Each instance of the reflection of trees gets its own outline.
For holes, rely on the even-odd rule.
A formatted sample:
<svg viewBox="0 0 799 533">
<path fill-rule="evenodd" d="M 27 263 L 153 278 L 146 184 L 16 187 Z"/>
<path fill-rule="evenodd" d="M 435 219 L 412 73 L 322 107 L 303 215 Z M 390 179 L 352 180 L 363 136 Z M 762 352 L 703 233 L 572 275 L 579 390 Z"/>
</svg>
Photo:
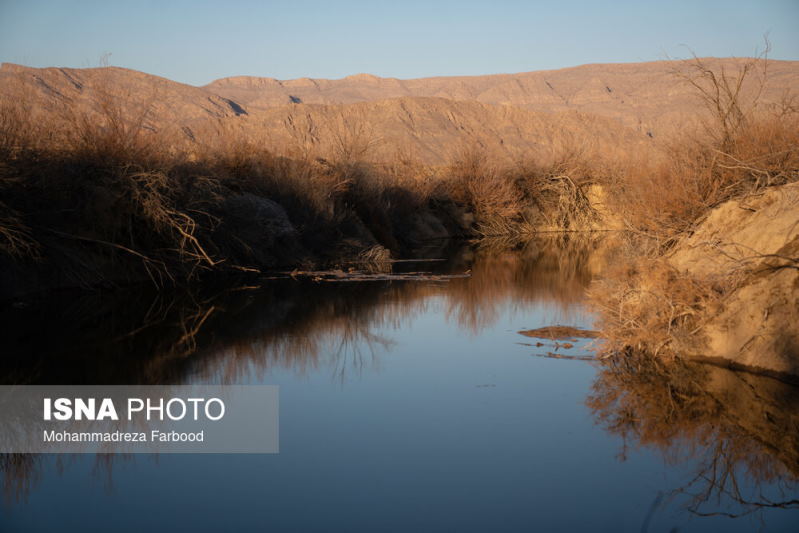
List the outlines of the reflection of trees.
<svg viewBox="0 0 799 533">
<path fill-rule="evenodd" d="M 448 315 L 456 317 L 458 324 L 475 333 L 494 322 L 505 305 L 523 306 L 542 301 L 565 310 L 580 300 L 591 277 L 591 262 L 601 249 L 595 240 L 542 239 L 528 244 L 489 247 L 485 243 L 476 250 L 466 249 L 448 264 L 433 264 L 445 273 L 471 270 L 472 277 L 453 280 L 447 284 L 420 282 L 314 283 L 288 280 L 270 281 L 262 287 L 204 288 L 200 291 L 152 292 L 137 290 L 65 295 L 24 310 L 0 311 L 0 318 L 11 334 L 5 338 L 0 373 L 5 383 L 97 383 L 154 384 L 192 381 L 237 382 L 253 374 L 260 375 L 272 368 L 289 368 L 301 372 L 329 365 L 340 379 L 342 370 L 363 368 L 376 351 L 384 349 L 392 342 L 375 333 L 377 329 L 398 329 L 412 317 L 426 310 L 431 297 L 442 301 Z"/>
<path fill-rule="evenodd" d="M 599 235 L 573 234 L 558 234 L 554 236 L 521 243 L 510 243 L 506 241 L 488 239 L 481 241 L 476 250 L 470 278 L 461 280 L 453 280 L 446 294 L 447 317 L 454 317 L 459 325 L 475 334 L 496 322 L 502 309 L 509 304 L 520 307 L 543 302 L 556 307 L 566 316 L 584 298 L 586 288 L 613 249 L 614 242 L 611 238 Z"/>
<path fill-rule="evenodd" d="M 394 343 L 383 331 L 400 328 L 431 305 L 442 306 L 462 327 L 476 333 L 496 321 L 503 306 L 522 306 L 542 302 L 565 309 L 580 301 L 593 271 L 592 263 L 603 249 L 595 239 L 551 238 L 529 243 L 482 244 L 475 249 L 465 248 L 445 263 L 425 264 L 439 273 L 461 273 L 470 269 L 473 277 L 447 282 L 396 282 L 314 283 L 307 281 L 280 280 L 267 282 L 263 287 L 206 287 L 196 291 L 152 292 L 138 290 L 69 294 L 20 310 L 0 310 L 0 319 L 7 328 L 0 368 L 3 383 L 30 384 L 176 384 L 196 382 L 233 383 L 262 378 L 274 369 L 288 369 L 300 373 L 329 368 L 334 379 L 344 382 L 350 373 L 359 373 L 378 362 L 378 356 Z M 41 457 L 17 455 L 0 458 L 6 489 L 17 496 L 25 493 L 41 468 Z M 111 458 L 98 471 L 110 471 Z"/>
<path fill-rule="evenodd" d="M 6 383 L 97 383 L 156 384 L 198 381 L 231 382 L 274 368 L 290 368 L 300 373 L 332 362 L 339 357 L 351 357 L 354 351 L 385 344 L 373 330 L 407 319 L 423 307 L 422 294 L 410 285 L 378 283 L 340 285 L 279 281 L 257 290 L 207 290 L 201 293 L 128 293 L 109 296 L 92 294 L 5 318 L 11 335 L 5 339 L 4 357 L 0 362 L 0 372 Z"/>
<path fill-rule="evenodd" d="M 12 501 L 24 499 L 31 487 L 38 481 L 39 475 L 39 466 L 42 457 L 34 454 L 8 454 L 4 453 L 0 455 L 0 470 L 3 474 L 3 496 L 8 501 Z"/>
<path fill-rule="evenodd" d="M 799 508 L 799 501 L 796 497 L 799 486 L 799 391 L 796 387 L 768 377 L 736 372 L 713 366 L 664 361 L 641 355 L 627 355 L 606 359 L 587 402 L 599 422 L 609 431 L 622 437 L 624 442 L 622 458 L 631 444 L 658 448 L 670 462 L 696 461 L 698 466 L 692 479 L 672 493 L 674 497 L 687 498 L 688 509 L 696 514 L 736 516 L 768 508 Z"/>
</svg>

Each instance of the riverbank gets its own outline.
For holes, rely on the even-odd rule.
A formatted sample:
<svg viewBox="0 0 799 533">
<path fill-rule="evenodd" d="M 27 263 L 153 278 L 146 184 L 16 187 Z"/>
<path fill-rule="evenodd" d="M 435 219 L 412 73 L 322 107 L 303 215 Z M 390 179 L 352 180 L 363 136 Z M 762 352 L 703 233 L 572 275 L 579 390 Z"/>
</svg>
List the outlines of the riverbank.
<svg viewBox="0 0 799 533">
<path fill-rule="evenodd" d="M 575 173 L 579 161 L 561 158 L 549 165 L 500 164 L 474 148 L 461 150 L 448 166 L 432 167 L 401 160 L 377 164 L 344 152 L 335 158 L 279 156 L 243 138 L 227 139 L 232 144 L 202 153 L 178 152 L 175 145 L 161 144 L 138 130 L 117 131 L 86 123 L 84 129 L 64 130 L 58 145 L 30 137 L 23 120 L 10 131 L 18 139 L 0 151 L 0 205 L 0 299 L 33 292 L 68 287 L 113 287 L 149 280 L 158 287 L 182 285 L 218 275 L 249 275 L 284 269 L 308 270 L 357 265 L 373 266 L 406 256 L 410 250 L 455 238 L 498 236 L 516 239 L 544 230 L 594 230 L 620 227 L 607 209 L 603 187 L 589 172 Z"/>
<path fill-rule="evenodd" d="M 609 340 L 608 353 L 644 352 L 669 359 L 684 358 L 719 363 L 766 373 L 799 376 L 799 225 L 799 183 L 793 183 L 761 190 L 730 200 L 711 210 L 692 231 L 679 235 L 672 247 L 645 257 L 633 251 L 625 259 L 626 265 L 592 288 L 594 303 L 601 311 L 601 329 Z"/>
</svg>

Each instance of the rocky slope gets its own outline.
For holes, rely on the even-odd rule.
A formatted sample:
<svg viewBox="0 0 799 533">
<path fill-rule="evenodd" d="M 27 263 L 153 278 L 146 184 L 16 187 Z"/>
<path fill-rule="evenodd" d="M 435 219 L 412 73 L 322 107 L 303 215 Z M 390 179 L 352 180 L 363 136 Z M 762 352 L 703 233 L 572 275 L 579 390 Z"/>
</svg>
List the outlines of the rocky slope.
<svg viewBox="0 0 799 533">
<path fill-rule="evenodd" d="M 616 120 L 579 112 L 543 113 L 507 106 L 499 106 L 440 98 L 407 97 L 345 105 L 319 105 L 299 104 L 256 111 L 236 122 L 251 138 L 262 138 L 267 145 L 279 150 L 313 146 L 326 153 L 344 150 L 354 150 L 380 160 L 392 160 L 397 156 L 410 157 L 429 164 L 443 164 L 461 149 L 476 146 L 495 156 L 499 154 L 517 158 L 542 157 L 566 146 L 601 151 L 633 150 L 637 147 L 651 143 L 651 139 L 622 126 Z"/>
<path fill-rule="evenodd" d="M 675 76 L 675 71 L 686 68 L 680 61 L 659 61 L 644 63 L 610 64 L 594 64 L 556 70 L 497 75 L 425 78 L 404 80 L 360 74 L 336 80 L 303 78 L 291 80 L 244 76 L 219 79 L 205 86 L 207 90 L 235 101 L 249 109 L 260 109 L 296 103 L 317 104 L 346 104 L 398 97 L 436 97 L 459 101 L 474 101 L 487 104 L 506 105 L 540 111 L 580 111 L 617 119 L 628 127 L 655 135 L 672 129 L 694 115 L 702 107 L 693 89 Z M 769 83 L 762 97 L 765 102 L 779 101 L 785 89 L 799 84 L 799 62 L 771 61 L 769 65 Z M 704 62 L 713 70 L 734 72 L 743 60 L 706 58 Z M 752 85 L 744 90 L 755 90 Z"/>
<path fill-rule="evenodd" d="M 152 127 L 164 127 L 168 124 L 184 124 L 212 118 L 217 119 L 246 114 L 238 104 L 206 90 L 133 70 L 115 67 L 80 69 L 56 68 L 32 68 L 4 62 L 0 68 L 0 100 L 26 106 L 32 110 L 44 113 L 86 112 L 96 109 L 100 103 L 113 103 L 129 116 L 147 112 L 147 122 Z"/>
<path fill-rule="evenodd" d="M 73 123 L 81 117 L 92 117 L 106 108 L 133 124 L 141 121 L 147 131 L 164 133 L 188 141 L 218 137 L 231 138 L 235 132 L 243 133 L 250 140 L 276 151 L 313 149 L 323 154 L 342 149 L 359 151 L 358 158 L 366 156 L 384 160 L 410 156 L 430 165 L 443 163 L 465 146 L 478 146 L 493 153 L 513 156 L 538 155 L 566 145 L 610 149 L 620 147 L 631 149 L 652 139 L 624 127 L 615 120 L 575 111 L 539 112 L 521 108 L 433 97 L 401 97 L 349 104 L 310 105 L 298 104 L 259 108 L 215 94 L 208 89 L 193 87 L 143 73 L 117 68 L 89 69 L 33 68 L 4 64 L 0 72 L 0 104 L 25 107 L 42 124 Z"/>
</svg>

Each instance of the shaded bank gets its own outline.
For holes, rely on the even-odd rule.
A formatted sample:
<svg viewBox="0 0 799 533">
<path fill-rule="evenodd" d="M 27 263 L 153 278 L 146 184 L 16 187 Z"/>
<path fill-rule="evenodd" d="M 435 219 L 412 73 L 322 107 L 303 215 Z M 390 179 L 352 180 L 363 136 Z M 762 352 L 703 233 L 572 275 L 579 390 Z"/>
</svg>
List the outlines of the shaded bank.
<svg viewBox="0 0 799 533">
<path fill-rule="evenodd" d="M 56 111 L 27 106 L 24 88 L 30 81 L 21 73 L 19 98 L 0 102 L 0 300 L 38 291 L 69 287 L 110 288 L 149 280 L 155 287 L 184 286 L 193 281 L 287 269 L 322 268 L 378 258 L 402 258 L 417 248 L 442 239 L 529 235 L 541 229 L 605 229 L 602 191 L 595 172 L 587 170 L 582 152 L 566 147 L 539 161 L 503 159 L 468 141 L 453 147 L 449 164 L 431 167 L 398 153 L 394 158 L 375 160 L 369 154 L 371 141 L 355 123 L 329 135 L 335 146 L 325 151 L 303 144 L 277 153 L 266 139 L 222 123 L 190 132 L 152 126 L 153 102 L 142 101 L 143 95 L 120 94 L 112 86 L 98 85 L 86 97 L 94 104 L 87 109 L 71 101 Z"/>
<path fill-rule="evenodd" d="M 255 274 L 282 269 L 314 269 L 405 257 L 421 247 L 437 246 L 448 239 L 504 236 L 519 241 L 542 229 L 596 230 L 616 225 L 602 201 L 602 189 L 587 178 L 578 181 L 562 174 L 563 168 L 518 167 L 498 168 L 477 151 L 466 151 L 450 167 L 436 169 L 414 166 L 378 165 L 356 160 L 292 159 L 247 145 L 239 152 L 208 153 L 203 161 L 191 161 L 153 150 L 149 144 L 128 146 L 105 138 L 106 147 L 77 145 L 62 151 L 38 148 L 0 152 L 0 300 L 43 290 L 73 287 L 111 288 L 149 280 L 156 287 L 183 286 L 195 280 Z"/>
</svg>

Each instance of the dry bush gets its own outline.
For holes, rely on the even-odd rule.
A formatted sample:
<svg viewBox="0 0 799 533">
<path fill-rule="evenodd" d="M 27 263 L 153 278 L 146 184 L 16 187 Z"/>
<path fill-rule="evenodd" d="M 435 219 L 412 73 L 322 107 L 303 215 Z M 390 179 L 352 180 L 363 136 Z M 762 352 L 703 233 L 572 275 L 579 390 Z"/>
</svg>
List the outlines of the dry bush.
<svg viewBox="0 0 799 533">
<path fill-rule="evenodd" d="M 158 285 L 174 280 L 176 274 L 191 277 L 198 268 L 210 268 L 216 264 L 199 240 L 202 226 L 208 227 L 213 217 L 205 211 L 216 199 L 217 187 L 213 180 L 175 171 L 178 160 L 170 159 L 165 149 L 167 139 L 158 138 L 146 125 L 153 99 L 137 108 L 118 98 L 106 87 L 98 85 L 93 96 L 94 110 L 83 114 L 68 106 L 60 116 L 41 126 L 54 134 L 51 138 L 38 137 L 35 142 L 4 152 L 0 168 L 3 202 L 9 206 L 0 217 L 0 233 L 5 251 L 18 259 L 39 256 L 46 246 L 51 262 L 56 256 L 67 275 L 80 284 L 91 284 L 99 263 L 120 264 L 116 269 L 122 279 L 130 273 L 127 265 L 137 264 Z"/>
<path fill-rule="evenodd" d="M 563 135 L 543 154 L 538 158 L 518 161 L 511 171 L 518 189 L 522 192 L 522 201 L 526 223 L 532 227 L 562 230 L 588 230 L 594 228 L 599 216 L 589 200 L 588 191 L 592 185 L 606 185 L 610 179 L 610 174 L 602 157 L 587 144 L 583 144 L 569 135 Z"/>
<path fill-rule="evenodd" d="M 248 134 L 237 124 L 228 120 L 218 119 L 191 130 L 194 143 L 192 160 L 208 166 L 221 178 L 228 178 L 245 181 L 263 172 L 263 165 L 270 166 L 272 162 L 272 155 L 263 139 Z"/>
<path fill-rule="evenodd" d="M 29 148 L 32 142 L 31 129 L 31 123 L 28 118 L 30 115 L 23 105 L 13 105 L 9 102 L 5 100 L 0 100 L 0 152 L 7 157 L 13 155 Z"/>
<path fill-rule="evenodd" d="M 549 229 L 570 230 L 584 230 L 592 228 L 593 223 L 599 218 L 586 193 L 586 185 L 581 185 L 572 178 L 569 173 L 563 173 L 555 168 L 547 170 L 536 176 L 534 189 L 541 220 L 530 221 L 536 226 L 543 226 Z"/>
<path fill-rule="evenodd" d="M 799 180 L 799 110 L 795 108 L 783 108 L 778 110 L 771 109 L 762 111 L 750 118 L 745 129 L 732 138 L 732 148 L 728 151 L 720 154 L 717 164 L 722 183 L 729 183 L 723 194 L 737 195 L 741 193 L 755 192 L 760 188 Z"/>
<path fill-rule="evenodd" d="M 30 229 L 24 222 L 18 213 L 0 201 L 0 251 L 13 259 L 21 260 L 30 258 L 37 259 L 40 257 L 40 245 L 33 237 Z"/>
<path fill-rule="evenodd" d="M 631 160 L 621 179 L 612 187 L 616 209 L 623 214 L 632 227 L 665 237 L 674 236 L 689 229 L 712 208 L 730 199 L 756 193 L 764 187 L 783 184 L 799 179 L 799 113 L 778 114 L 768 111 L 761 111 L 751 117 L 729 142 L 728 150 L 722 151 L 714 141 L 701 136 L 688 134 L 678 142 L 673 142 L 666 146 L 661 153 L 649 154 L 648 159 Z"/>
<path fill-rule="evenodd" d="M 522 217 L 521 202 L 522 196 L 515 184 L 497 163 L 490 161 L 488 156 L 482 148 L 475 145 L 464 145 L 457 150 L 446 170 L 445 194 L 457 202 L 468 205 L 473 209 L 478 233 L 484 236 L 504 235 L 515 232 Z"/>
<path fill-rule="evenodd" d="M 740 60 L 737 69 L 731 72 L 723 65 L 717 70 L 713 69 L 693 52 L 691 59 L 681 61 L 673 71 L 673 75 L 682 80 L 693 88 L 709 113 L 711 119 L 703 121 L 703 126 L 716 145 L 723 151 L 730 150 L 741 130 L 747 126 L 753 112 L 759 107 L 760 99 L 768 79 L 768 57 L 771 47 L 766 37 L 764 50 L 753 58 Z"/>
<path fill-rule="evenodd" d="M 163 161 L 167 156 L 165 149 L 170 142 L 150 124 L 154 108 L 159 96 L 159 86 L 155 84 L 151 86 L 149 93 L 135 99 L 130 89 L 118 89 L 99 78 L 92 84 L 90 97 L 93 105 L 90 111 L 77 111 L 78 106 L 66 105 L 61 111 L 61 128 L 63 132 L 63 149 L 80 158 L 111 161 L 121 164 L 151 165 Z"/>
<path fill-rule="evenodd" d="M 326 125 L 325 129 L 331 144 L 331 159 L 337 164 L 343 166 L 360 164 L 367 160 L 372 151 L 381 142 L 364 121 L 351 121 L 342 113 L 330 119 Z"/>
<path fill-rule="evenodd" d="M 594 283 L 589 290 L 589 302 L 599 313 L 598 326 L 607 342 L 600 348 L 604 356 L 623 353 L 631 349 L 637 353 L 645 353 L 652 356 L 675 357 L 685 353 L 698 353 L 703 341 L 698 335 L 704 315 L 716 306 L 728 288 L 688 277 L 679 273 L 663 259 L 656 256 L 641 256 L 638 250 L 620 259 L 614 269 L 610 269 L 601 280 Z"/>
<path fill-rule="evenodd" d="M 615 210 L 620 213 L 632 228 L 667 238 L 684 230 L 709 208 L 712 184 L 708 177 L 707 168 L 711 155 L 701 142 L 684 143 L 670 147 L 661 154 L 649 154 L 648 158 L 632 160 L 612 189 L 611 198 Z"/>
<path fill-rule="evenodd" d="M 588 197 L 588 186 L 610 182 L 610 173 L 602 159 L 588 147 L 562 139 L 559 146 L 538 157 L 510 162 L 487 153 L 476 145 L 467 145 L 458 150 L 446 170 L 443 188 L 447 196 L 474 209 L 478 234 L 488 236 L 531 234 L 543 228 L 550 230 L 592 230 L 599 218 Z"/>
<path fill-rule="evenodd" d="M 440 170 L 421 163 L 413 153 L 399 151 L 390 159 L 378 167 L 385 183 L 385 189 L 394 195 L 390 200 L 393 208 L 408 211 L 427 204 L 432 200 L 442 196 L 443 181 Z"/>
<path fill-rule="evenodd" d="M 733 72 L 723 69 L 714 72 L 702 59 L 696 57 L 681 63 L 675 74 L 696 89 L 708 112 L 704 118 L 701 131 L 682 131 L 681 137 L 664 143 L 659 149 L 646 152 L 628 160 L 612 185 L 616 209 L 622 212 L 630 225 L 666 240 L 692 228 L 710 209 L 730 199 L 757 192 L 764 187 L 783 184 L 799 179 L 799 116 L 792 95 L 786 94 L 779 105 L 763 106 L 759 99 L 768 80 L 768 59 L 764 54 L 756 59 L 740 60 L 738 69 Z"/>
<path fill-rule="evenodd" d="M 12 74 L 5 74 L 3 85 L 0 89 L 0 157 L 6 158 L 19 156 L 31 150 L 38 149 L 52 137 L 52 124 L 44 124 L 32 98 L 28 79 L 20 73 Z"/>
<path fill-rule="evenodd" d="M 65 166 L 55 167 L 49 171 L 59 174 L 29 176 L 23 190 L 15 193 L 35 197 L 20 201 L 29 203 L 28 213 L 33 205 L 46 205 L 53 211 L 46 213 L 30 214 L 41 240 L 61 248 L 66 241 L 73 244 L 62 251 L 65 260 L 79 264 L 85 262 L 84 254 L 91 253 L 98 262 L 119 263 L 118 272 L 124 275 L 127 269 L 124 264 L 137 265 L 158 285 L 174 282 L 176 276 L 192 277 L 198 269 L 210 269 L 217 264 L 201 241 L 201 234 L 209 232 L 213 217 L 206 211 L 215 201 L 215 185 L 212 181 L 195 179 L 189 183 L 165 172 L 129 167 L 116 168 L 80 166 L 80 179 L 75 179 L 73 161 L 68 161 Z M 78 212 L 59 217 L 59 213 L 69 212 L 74 205 L 82 206 Z M 91 283 L 91 279 L 77 279 L 82 283 Z"/>
</svg>

